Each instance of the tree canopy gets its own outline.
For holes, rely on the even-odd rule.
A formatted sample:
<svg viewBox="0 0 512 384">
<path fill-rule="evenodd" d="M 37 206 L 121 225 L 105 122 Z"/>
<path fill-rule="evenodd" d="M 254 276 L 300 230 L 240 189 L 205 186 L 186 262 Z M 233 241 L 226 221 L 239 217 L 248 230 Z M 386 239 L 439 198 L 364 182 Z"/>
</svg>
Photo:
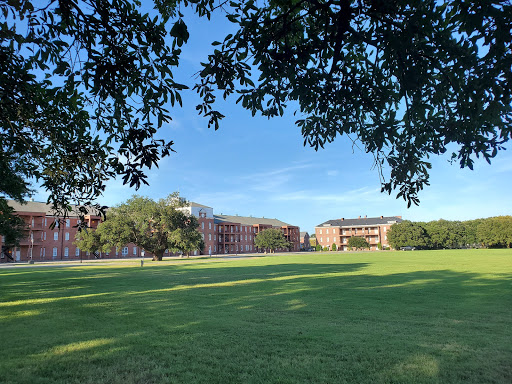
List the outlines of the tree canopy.
<svg viewBox="0 0 512 384">
<path fill-rule="evenodd" d="M 169 27 L 164 17 L 152 18 L 142 13 L 140 1 L 106 0 L 57 1 L 0 1 L 0 140 L 0 199 L 6 197 L 21 201 L 31 193 L 30 181 L 35 180 L 50 193 L 49 201 L 61 216 L 65 216 L 71 203 L 88 206 L 104 192 L 106 180 L 118 176 L 128 185 L 138 187 L 147 180 L 143 170 L 157 165 L 159 159 L 170 154 L 173 142 L 155 138 L 155 134 L 163 123 L 171 119 L 168 108 L 182 101 L 179 92 L 187 87 L 172 80 L 172 71 L 179 63 L 180 47 L 188 38 L 179 28 L 179 20 Z"/>
<path fill-rule="evenodd" d="M 477 247 L 481 246 L 490 247 L 512 247 L 512 216 L 499 216 L 489 218 L 464 221 L 453 221 L 443 220 L 433 221 L 425 223 L 421 222 L 404 221 L 393 225 L 387 234 L 390 245 L 396 249 L 406 246 L 416 247 L 420 248 L 437 249 L 471 247 Z"/>
<path fill-rule="evenodd" d="M 81 249 L 93 252 L 98 250 L 106 252 L 113 248 L 120 248 L 128 244 L 133 243 L 153 255 L 153 260 L 162 260 L 165 251 L 188 253 L 194 250 L 201 250 L 205 247 L 202 237 L 198 230 L 198 222 L 196 217 L 187 214 L 179 209 L 185 202 L 175 193 L 164 199 L 156 201 L 144 197 L 134 196 L 126 202 L 110 210 L 106 221 L 102 222 L 96 230 L 82 231 L 79 235 L 78 245 Z"/>
<path fill-rule="evenodd" d="M 214 45 L 194 88 L 203 99 L 197 111 L 206 117 L 209 125 L 218 128 L 223 115 L 214 106 L 217 96 L 237 95 L 237 102 L 253 113 L 269 117 L 282 115 L 288 106 L 298 113 L 297 125 L 304 137 L 304 143 L 317 149 L 345 134 L 374 156 L 382 178 L 382 190 L 417 204 L 419 191 L 429 183 L 430 157 L 453 150 L 452 160 L 472 169 L 475 156 L 490 161 L 512 136 L 512 69 L 512 6 L 508 0 L 381 1 L 369 0 L 220 1 L 208 0 L 154 0 L 152 17 L 145 13 L 149 3 L 129 0 L 22 1 L 0 1 L 0 161 L 0 199 L 6 197 L 21 201 L 31 192 L 30 182 L 34 179 L 50 192 L 49 202 L 65 216 L 71 203 L 89 206 L 103 193 L 107 179 L 118 176 L 128 185 L 137 187 L 147 182 L 145 172 L 173 151 L 173 141 L 156 138 L 157 130 L 172 117 L 168 109 L 181 102 L 180 92 L 188 87 L 173 80 L 173 72 L 178 66 L 182 47 L 190 35 L 180 7 L 190 7 L 201 16 L 209 18 L 213 12 L 223 12 L 237 30 Z"/>
<path fill-rule="evenodd" d="M 318 149 L 342 135 L 348 136 L 374 156 L 382 177 L 382 191 L 391 192 L 398 188 L 398 196 L 418 205 L 418 192 L 429 183 L 430 157 L 453 150 L 452 160 L 472 169 L 475 157 L 482 157 L 489 162 L 512 136 L 512 68 L 512 4 L 507 0 L 472 1 L 468 0 L 425 1 L 325 0 L 268 1 L 234 0 L 226 10 L 228 19 L 236 25 L 237 32 L 227 36 L 210 56 L 201 73 L 201 82 L 196 87 L 205 100 L 199 108 L 216 128 L 223 115 L 213 107 L 219 89 L 224 98 L 235 93 L 241 105 L 255 114 L 271 117 L 282 115 L 287 106 L 294 108 L 300 117 L 296 122 L 304 137 L 304 143 Z"/>
<path fill-rule="evenodd" d="M 268 249 L 274 252 L 278 248 L 284 249 L 289 248 L 290 244 L 286 239 L 283 233 L 280 229 L 276 228 L 269 228 L 261 231 L 255 236 L 254 241 L 255 246 L 266 251 Z"/>
<path fill-rule="evenodd" d="M 357 250 L 360 249 L 367 249 L 371 247 L 369 245 L 365 238 L 358 236 L 353 236 L 348 239 L 348 246 Z"/>
</svg>

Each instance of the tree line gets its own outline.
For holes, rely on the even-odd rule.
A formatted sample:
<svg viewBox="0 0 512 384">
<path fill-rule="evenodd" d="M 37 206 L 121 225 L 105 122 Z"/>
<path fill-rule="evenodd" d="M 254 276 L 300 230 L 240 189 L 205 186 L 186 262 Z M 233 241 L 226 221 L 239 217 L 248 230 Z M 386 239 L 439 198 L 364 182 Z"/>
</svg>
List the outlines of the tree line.
<svg viewBox="0 0 512 384">
<path fill-rule="evenodd" d="M 510 248 L 512 244 L 512 216 L 500 216 L 488 218 L 463 221 L 457 221 L 441 220 L 426 222 L 421 222 L 405 221 L 393 225 L 387 235 L 389 243 L 393 248 L 397 249 L 408 246 L 423 249 L 434 249 L 457 248 L 479 247 Z"/>
</svg>

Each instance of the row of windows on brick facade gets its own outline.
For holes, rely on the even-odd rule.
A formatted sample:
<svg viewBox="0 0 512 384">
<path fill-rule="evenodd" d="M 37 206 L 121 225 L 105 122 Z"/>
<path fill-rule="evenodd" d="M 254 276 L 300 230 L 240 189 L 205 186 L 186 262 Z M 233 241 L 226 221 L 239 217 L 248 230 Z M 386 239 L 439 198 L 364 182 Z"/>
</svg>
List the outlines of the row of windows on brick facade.
<svg viewBox="0 0 512 384">
<path fill-rule="evenodd" d="M 343 244 L 347 244 L 348 243 L 348 239 L 347 238 L 343 238 L 342 241 Z M 371 236 L 367 239 L 372 240 L 378 240 L 378 236 L 373 237 L 373 239 Z M 327 244 L 328 243 L 330 243 L 330 239 L 328 236 L 326 239 Z M 384 235 L 384 240 L 387 240 L 387 235 Z M 323 243 L 323 237 L 321 237 L 320 240 L 321 243 Z M 333 242 L 336 242 L 336 238 L 333 238 Z"/>
<path fill-rule="evenodd" d="M 374 231 L 372 232 L 376 234 L 378 233 L 378 229 L 377 227 L 373 227 L 371 228 L 366 228 L 366 234 L 370 234 L 370 231 Z M 354 234 L 358 234 L 360 231 L 363 235 L 365 232 L 365 228 L 354 228 L 353 230 Z M 352 232 L 352 229 L 343 229 L 339 231 L 339 232 L 344 235 L 348 232 Z M 336 228 L 332 228 L 332 234 L 336 235 Z M 329 229 L 325 229 L 325 234 L 329 234 Z M 319 233 L 319 234 L 323 234 L 323 230 L 321 229 L 320 228 Z M 387 228 L 388 227 L 383 227 L 383 231 L 386 232 Z"/>
</svg>

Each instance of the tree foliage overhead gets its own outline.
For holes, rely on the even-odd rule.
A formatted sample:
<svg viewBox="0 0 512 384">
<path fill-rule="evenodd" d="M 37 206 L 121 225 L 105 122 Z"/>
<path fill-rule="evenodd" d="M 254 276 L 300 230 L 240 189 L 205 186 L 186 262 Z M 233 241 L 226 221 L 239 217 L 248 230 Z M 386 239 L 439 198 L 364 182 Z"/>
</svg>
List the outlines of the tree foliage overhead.
<svg viewBox="0 0 512 384">
<path fill-rule="evenodd" d="M 286 249 L 291 245 L 286 239 L 283 233 L 280 229 L 276 228 L 269 228 L 261 231 L 255 236 L 254 241 L 255 246 L 266 251 L 268 249 L 275 252 L 276 249 Z"/>
<path fill-rule="evenodd" d="M 165 251 L 188 253 L 194 250 L 200 250 L 204 249 L 204 243 L 201 235 L 197 229 L 199 225 L 196 217 L 188 215 L 180 209 L 185 201 L 175 193 L 157 202 L 145 197 L 134 196 L 126 202 L 110 210 L 106 221 L 100 224 L 96 230 L 84 231 L 79 234 L 80 238 L 76 244 L 83 250 L 92 251 L 99 250 L 105 252 L 113 248 L 120 248 L 130 243 L 137 245 L 154 256 L 153 260 L 162 260 Z"/>
<path fill-rule="evenodd" d="M 147 180 L 143 170 L 157 165 L 158 160 L 172 152 L 172 142 L 155 138 L 155 133 L 171 116 L 167 108 L 181 102 L 180 91 L 186 87 L 173 81 L 172 70 L 179 64 L 180 46 L 188 39 L 186 29 L 176 27 L 178 20 L 170 28 L 165 18 L 152 18 L 142 13 L 140 1 L 118 0 L 84 0 L 10 1 L 2 0 L 0 6 L 0 138 L 0 179 L 10 181 L 7 185 L 0 181 L 0 194 L 21 201 L 30 193 L 30 181 L 35 178 L 50 194 L 49 202 L 64 215 L 71 203 L 90 205 L 104 190 L 106 180 L 119 175 L 127 185 L 138 187 Z"/>
<path fill-rule="evenodd" d="M 198 108 L 216 129 L 223 115 L 213 107 L 218 89 L 224 98 L 234 93 L 238 96 L 237 102 L 254 114 L 272 117 L 282 115 L 287 105 L 297 109 L 300 117 L 296 123 L 302 131 L 305 143 L 317 149 L 332 141 L 339 135 L 347 135 L 362 144 L 366 152 L 373 153 L 382 177 L 382 191 L 398 190 L 397 196 L 418 205 L 418 192 L 429 183 L 430 157 L 456 148 L 451 158 L 472 169 L 475 157 L 482 157 L 489 162 L 512 136 L 512 102 L 512 4 L 506 0 L 471 1 L 467 0 L 409 0 L 296 0 L 292 1 L 270 0 L 263 2 L 252 0 L 234 0 L 225 6 L 228 19 L 236 25 L 237 32 L 214 44 L 217 48 L 204 65 L 200 83 L 195 87 L 204 100 Z"/>
</svg>

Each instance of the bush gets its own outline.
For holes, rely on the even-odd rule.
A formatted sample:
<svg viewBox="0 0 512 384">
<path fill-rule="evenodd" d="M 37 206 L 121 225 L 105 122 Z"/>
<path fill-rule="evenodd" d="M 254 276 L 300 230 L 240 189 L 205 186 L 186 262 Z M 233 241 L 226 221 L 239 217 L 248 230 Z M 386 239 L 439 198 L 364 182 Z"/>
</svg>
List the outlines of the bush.
<svg viewBox="0 0 512 384">
<path fill-rule="evenodd" d="M 383 248 L 382 244 L 380 241 L 377 245 L 377 249 L 380 250 L 384 249 Z"/>
<path fill-rule="evenodd" d="M 322 249 L 321 245 L 319 244 L 317 244 L 316 247 L 315 246 L 317 252 L 321 251 Z"/>
<path fill-rule="evenodd" d="M 333 250 L 331 251 L 336 251 L 337 249 L 337 247 L 335 243 L 333 243 L 331 249 Z"/>
<path fill-rule="evenodd" d="M 329 251 L 329 247 L 327 246 L 326 245 L 323 249 L 323 251 Z"/>
</svg>

